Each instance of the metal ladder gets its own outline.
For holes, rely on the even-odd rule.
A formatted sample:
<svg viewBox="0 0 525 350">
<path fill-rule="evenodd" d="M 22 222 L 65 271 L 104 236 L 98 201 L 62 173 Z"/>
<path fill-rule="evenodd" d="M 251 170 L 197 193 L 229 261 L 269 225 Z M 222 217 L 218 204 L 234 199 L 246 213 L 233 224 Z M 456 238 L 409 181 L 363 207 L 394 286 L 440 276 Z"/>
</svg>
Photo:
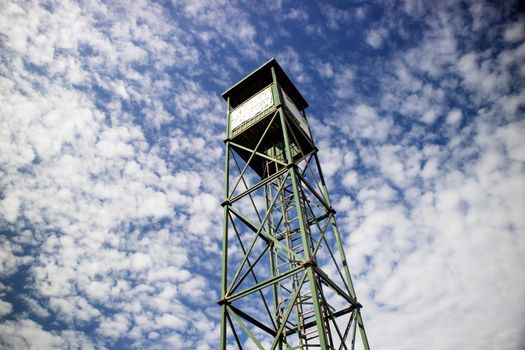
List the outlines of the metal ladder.
<svg viewBox="0 0 525 350">
<path fill-rule="evenodd" d="M 320 348 L 319 333 L 317 326 L 315 323 L 315 311 L 310 290 L 304 291 L 305 287 L 310 283 L 307 277 L 300 292 L 292 307 L 296 310 L 287 321 L 287 330 L 294 330 L 296 341 L 287 339 L 290 343 L 288 349 L 307 349 Z M 284 185 L 280 194 L 280 202 L 276 209 L 280 211 L 282 216 L 282 230 L 277 234 L 282 237 L 281 242 L 285 243 L 288 249 L 300 257 L 304 257 L 304 247 L 299 226 L 299 212 L 306 213 L 305 208 L 300 208 L 303 210 L 297 210 L 292 188 L 291 182 Z M 278 319 L 282 320 L 284 316 L 284 311 L 290 306 L 291 298 L 298 287 L 302 276 L 299 274 L 295 274 L 290 279 L 279 284 L 279 299 L 278 306 L 279 310 Z M 276 268 L 278 272 L 292 269 L 302 264 L 304 260 L 297 260 L 291 253 L 284 257 L 276 253 L 276 259 L 277 263 Z M 306 235 L 308 248 L 314 247 L 314 240 L 308 231 Z M 323 298 L 319 294 L 318 299 L 320 301 L 321 307 L 323 315 L 327 313 L 326 305 L 322 302 Z M 329 325 L 326 317 L 322 317 L 324 321 L 323 327 L 329 332 Z M 300 199 L 300 205 L 305 206 L 304 201 L 307 199 L 302 195 Z M 309 231 L 309 227 L 307 224 L 305 228 Z"/>
</svg>

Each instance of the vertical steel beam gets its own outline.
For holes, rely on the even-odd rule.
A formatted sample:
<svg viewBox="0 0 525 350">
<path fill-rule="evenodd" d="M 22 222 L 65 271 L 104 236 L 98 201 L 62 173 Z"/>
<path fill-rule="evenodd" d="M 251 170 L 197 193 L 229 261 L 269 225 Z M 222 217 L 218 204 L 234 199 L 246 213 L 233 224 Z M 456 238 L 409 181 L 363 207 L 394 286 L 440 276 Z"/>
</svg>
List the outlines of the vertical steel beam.
<svg viewBox="0 0 525 350">
<path fill-rule="evenodd" d="M 224 208 L 223 234 L 222 247 L 222 266 L 221 289 L 221 299 L 225 298 L 227 292 L 228 254 L 228 217 L 229 205 L 225 205 Z M 228 97 L 227 104 L 227 120 L 226 133 L 227 137 L 225 143 L 225 164 L 224 187 L 224 200 L 227 200 L 229 196 L 229 168 L 230 158 L 229 160 L 230 148 L 229 141 L 230 135 L 230 100 Z M 220 350 L 226 350 L 226 343 L 228 315 L 227 304 L 223 303 L 221 306 L 220 346 Z"/>
</svg>

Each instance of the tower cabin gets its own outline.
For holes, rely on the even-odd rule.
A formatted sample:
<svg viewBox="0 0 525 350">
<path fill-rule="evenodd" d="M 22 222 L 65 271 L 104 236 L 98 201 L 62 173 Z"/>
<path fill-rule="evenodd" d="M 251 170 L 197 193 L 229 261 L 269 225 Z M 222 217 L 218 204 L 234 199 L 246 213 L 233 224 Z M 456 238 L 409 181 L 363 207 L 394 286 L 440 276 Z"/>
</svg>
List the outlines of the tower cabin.
<svg viewBox="0 0 525 350">
<path fill-rule="evenodd" d="M 228 104 L 227 136 L 235 146 L 236 151 L 245 162 L 262 178 L 272 175 L 286 164 L 296 162 L 311 152 L 315 150 L 305 112 L 309 105 L 275 59 L 272 58 L 235 85 L 228 89 L 222 95 Z M 282 106 L 284 110 L 293 159 L 287 160 L 284 152 L 283 133 L 277 109 Z M 252 157 L 254 149 L 257 153 Z"/>
</svg>

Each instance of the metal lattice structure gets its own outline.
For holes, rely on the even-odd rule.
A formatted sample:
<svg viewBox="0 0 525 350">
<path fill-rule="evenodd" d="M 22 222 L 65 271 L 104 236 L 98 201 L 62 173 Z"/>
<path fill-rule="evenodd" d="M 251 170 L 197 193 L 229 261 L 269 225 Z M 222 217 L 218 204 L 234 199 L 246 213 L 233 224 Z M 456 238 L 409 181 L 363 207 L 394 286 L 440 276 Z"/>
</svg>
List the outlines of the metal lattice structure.
<svg viewBox="0 0 525 350">
<path fill-rule="evenodd" d="M 370 349 L 360 311 L 362 306 L 357 301 L 344 251 L 327 188 L 304 110 L 309 106 L 274 58 L 273 58 L 223 94 L 228 104 L 225 173 L 224 228 L 221 291 L 221 349 L 233 348 L 286 349 Z"/>
</svg>

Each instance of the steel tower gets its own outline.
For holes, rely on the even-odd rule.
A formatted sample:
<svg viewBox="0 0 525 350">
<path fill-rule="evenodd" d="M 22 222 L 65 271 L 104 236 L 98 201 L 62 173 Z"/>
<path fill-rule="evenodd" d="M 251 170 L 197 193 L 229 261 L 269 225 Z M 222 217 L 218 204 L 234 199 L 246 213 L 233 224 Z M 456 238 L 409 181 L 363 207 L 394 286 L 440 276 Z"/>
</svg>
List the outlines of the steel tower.
<svg viewBox="0 0 525 350">
<path fill-rule="evenodd" d="M 220 346 L 222 350 L 229 348 L 248 349 L 370 349 L 360 312 L 362 306 L 357 301 L 335 217 L 308 122 L 304 111 L 308 104 L 277 62 L 273 58 L 222 94 L 227 102 L 227 129 L 225 167 L 225 188 L 221 293 L 221 317 Z M 356 337 L 357 327 L 360 335 Z"/>
</svg>

